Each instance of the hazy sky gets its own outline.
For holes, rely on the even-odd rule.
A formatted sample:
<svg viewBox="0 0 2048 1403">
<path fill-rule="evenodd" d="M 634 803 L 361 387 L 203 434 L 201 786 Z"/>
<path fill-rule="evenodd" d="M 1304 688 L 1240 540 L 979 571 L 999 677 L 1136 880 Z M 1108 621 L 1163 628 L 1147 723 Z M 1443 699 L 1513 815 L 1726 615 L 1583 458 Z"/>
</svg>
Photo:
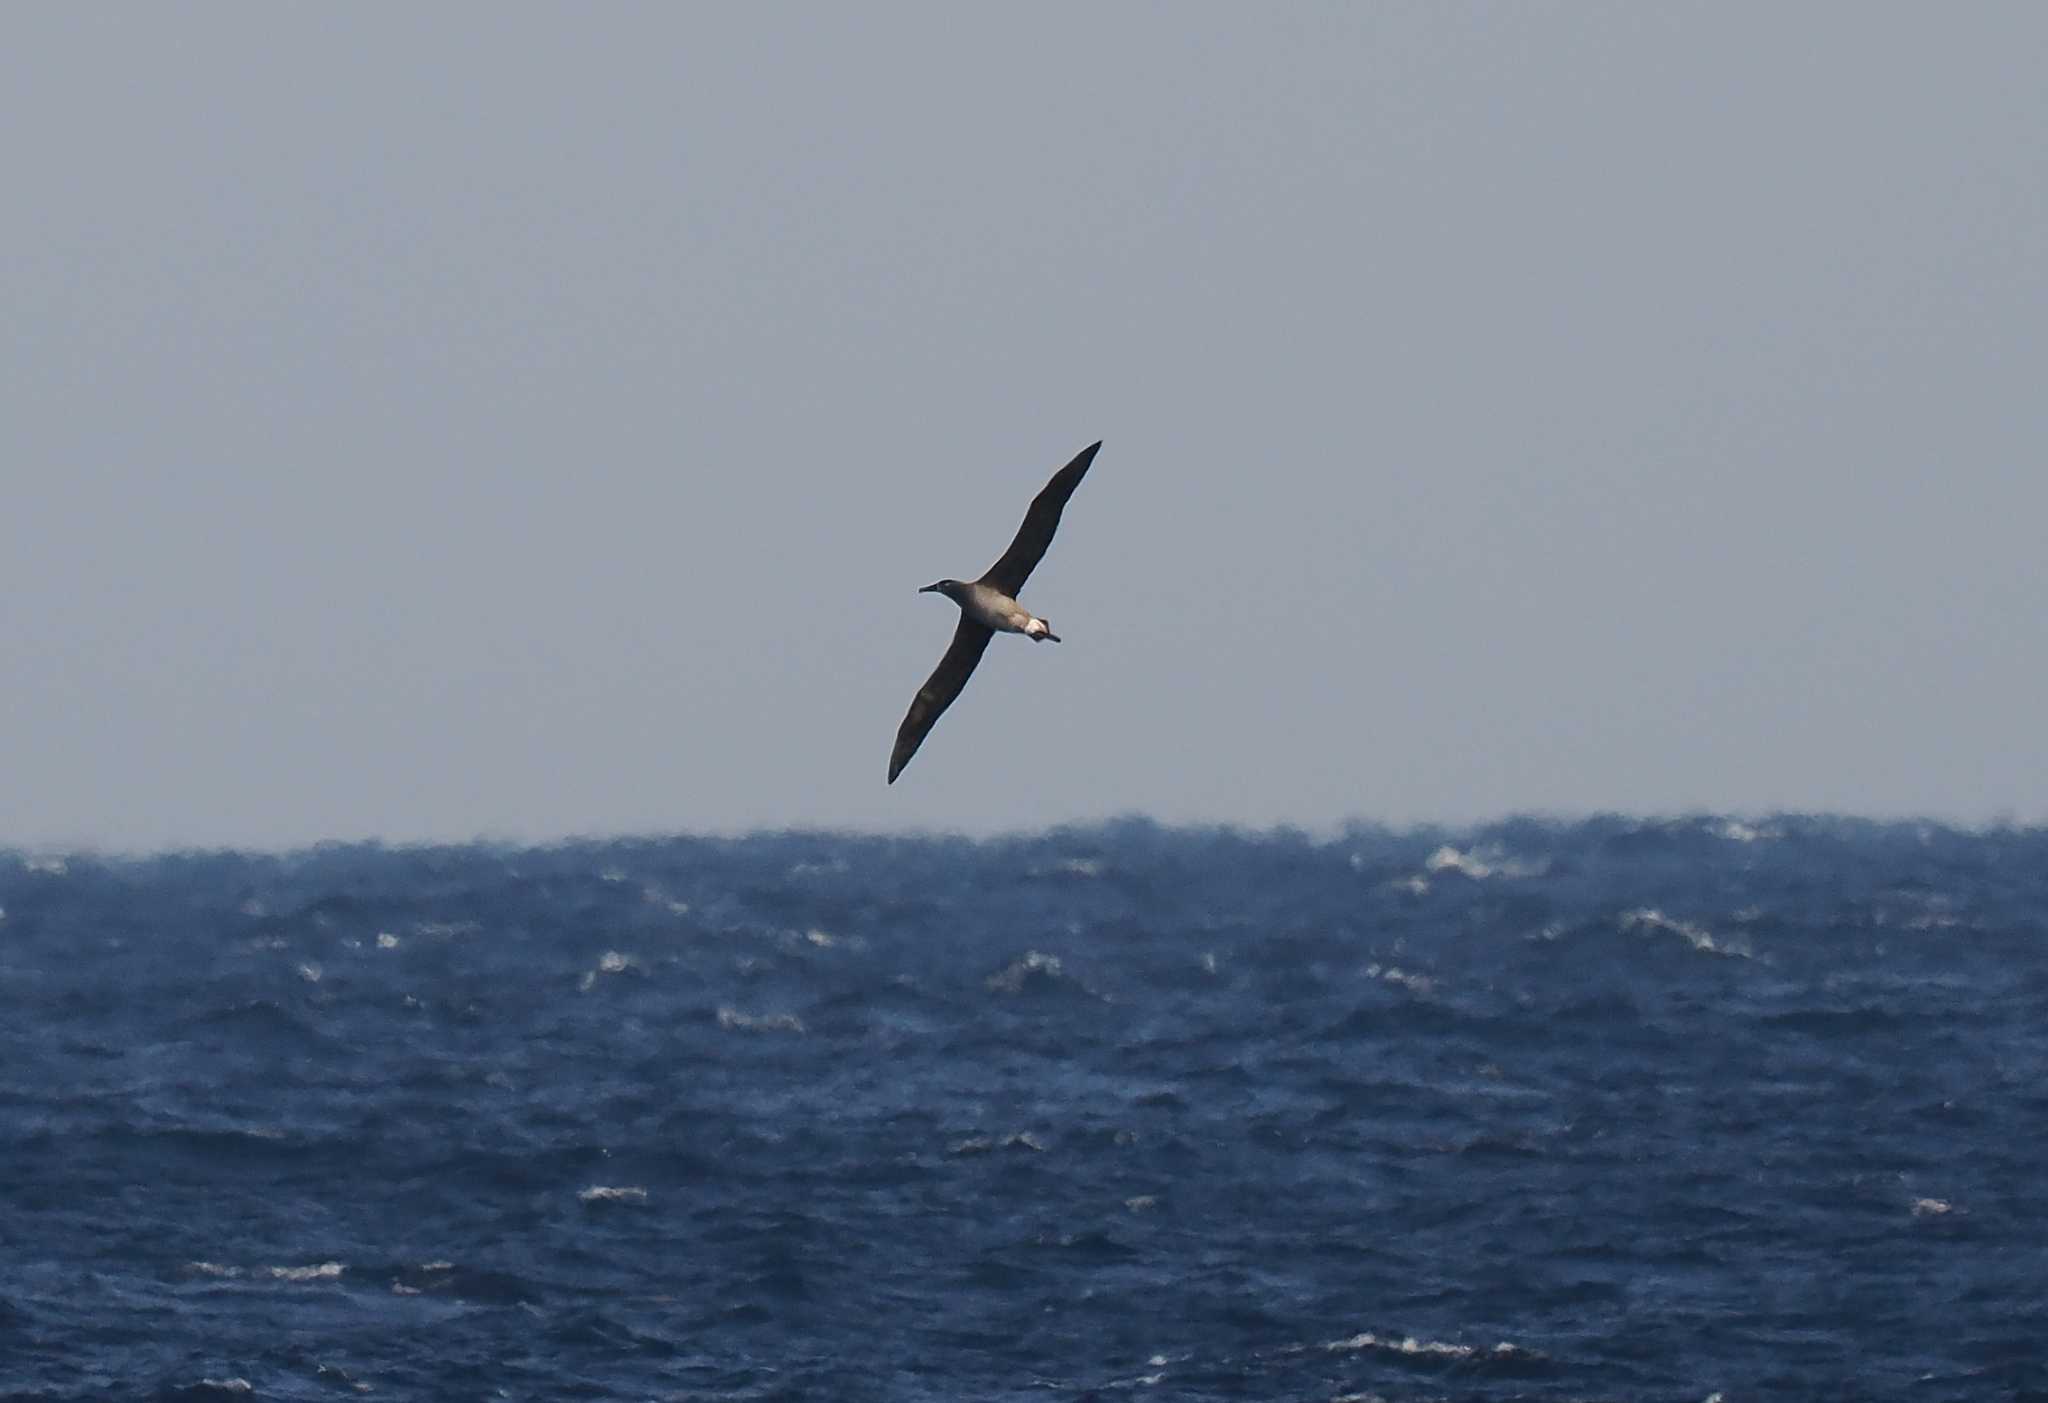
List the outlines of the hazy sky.
<svg viewBox="0 0 2048 1403">
<path fill-rule="evenodd" d="M 1971 818 L 2048 816 L 2048 8 L 2033 4 L 1174 4 L 15 6 L 0 55 L 0 475 L 0 844 L 254 844 L 783 826 L 1016 828 L 1125 812 L 1262 825 L 1553 812 L 1808 809 Z M 1095 438 L 1107 443 L 1025 597 L 1067 641 L 1002 639 L 896 787 L 883 784 L 894 727 L 950 637 L 956 610 L 917 586 L 987 567 L 1050 472 Z"/>
</svg>

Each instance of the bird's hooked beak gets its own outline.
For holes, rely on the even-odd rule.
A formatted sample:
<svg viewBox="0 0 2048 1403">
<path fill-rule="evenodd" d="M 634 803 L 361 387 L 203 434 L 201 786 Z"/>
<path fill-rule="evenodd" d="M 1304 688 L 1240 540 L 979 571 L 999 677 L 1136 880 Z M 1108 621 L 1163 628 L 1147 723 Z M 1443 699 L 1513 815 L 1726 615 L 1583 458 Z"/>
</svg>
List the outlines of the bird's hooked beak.
<svg viewBox="0 0 2048 1403">
<path fill-rule="evenodd" d="M 939 583 L 935 583 L 920 588 L 917 592 L 943 592 Z"/>
</svg>

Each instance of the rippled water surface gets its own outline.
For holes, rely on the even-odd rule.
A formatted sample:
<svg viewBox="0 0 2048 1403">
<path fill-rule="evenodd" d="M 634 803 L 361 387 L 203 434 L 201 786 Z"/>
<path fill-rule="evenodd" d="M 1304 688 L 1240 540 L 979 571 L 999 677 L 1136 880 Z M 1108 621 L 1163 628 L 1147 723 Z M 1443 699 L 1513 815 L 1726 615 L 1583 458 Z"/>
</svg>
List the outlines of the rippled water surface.
<svg viewBox="0 0 2048 1403">
<path fill-rule="evenodd" d="M 0 855 L 0 1398 L 1015 1399 L 2001 1399 L 2048 1391 L 2048 834 L 1788 819 L 1510 823 L 1469 830 L 1246 835 L 1122 823 L 992 842 L 801 835 L 106 860 Z"/>
</svg>

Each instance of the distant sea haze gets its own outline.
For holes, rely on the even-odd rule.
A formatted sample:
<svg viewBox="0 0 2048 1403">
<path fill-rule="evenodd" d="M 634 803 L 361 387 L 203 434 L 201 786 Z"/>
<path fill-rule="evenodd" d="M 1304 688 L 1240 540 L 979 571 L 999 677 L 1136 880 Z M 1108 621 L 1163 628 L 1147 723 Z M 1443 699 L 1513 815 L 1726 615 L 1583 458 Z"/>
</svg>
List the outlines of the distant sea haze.
<svg viewBox="0 0 2048 1403">
<path fill-rule="evenodd" d="M 1699 818 L 1349 830 L 1330 838 L 1119 822 L 992 841 L 823 834 L 108 858 L 0 853 L 0 1161 L 8 1249 L 0 1255 L 0 1398 L 1057 1399 L 2010 1399 L 2048 1391 L 2041 1309 L 2048 1259 L 2048 832 L 1816 818 Z"/>
</svg>

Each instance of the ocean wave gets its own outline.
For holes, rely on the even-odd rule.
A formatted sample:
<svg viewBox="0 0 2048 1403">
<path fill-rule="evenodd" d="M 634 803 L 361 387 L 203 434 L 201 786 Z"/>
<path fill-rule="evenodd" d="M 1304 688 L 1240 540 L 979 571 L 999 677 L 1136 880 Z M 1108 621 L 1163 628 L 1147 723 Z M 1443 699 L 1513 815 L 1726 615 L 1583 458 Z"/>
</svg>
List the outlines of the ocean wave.
<svg viewBox="0 0 2048 1403">
<path fill-rule="evenodd" d="M 0 1380 L 21 1397 L 831 1397 L 866 1389 L 908 1398 L 1060 1396 L 1474 1398 L 2014 1397 L 2032 1387 L 2035 1206 L 2048 1062 L 2048 834 L 1778 814 L 1250 833 L 1123 822 L 987 840 L 802 834 L 68 861 L 61 873 L 0 860 L 0 1133 L 9 1145 L 9 1255 L 0 1277 Z"/>
</svg>

